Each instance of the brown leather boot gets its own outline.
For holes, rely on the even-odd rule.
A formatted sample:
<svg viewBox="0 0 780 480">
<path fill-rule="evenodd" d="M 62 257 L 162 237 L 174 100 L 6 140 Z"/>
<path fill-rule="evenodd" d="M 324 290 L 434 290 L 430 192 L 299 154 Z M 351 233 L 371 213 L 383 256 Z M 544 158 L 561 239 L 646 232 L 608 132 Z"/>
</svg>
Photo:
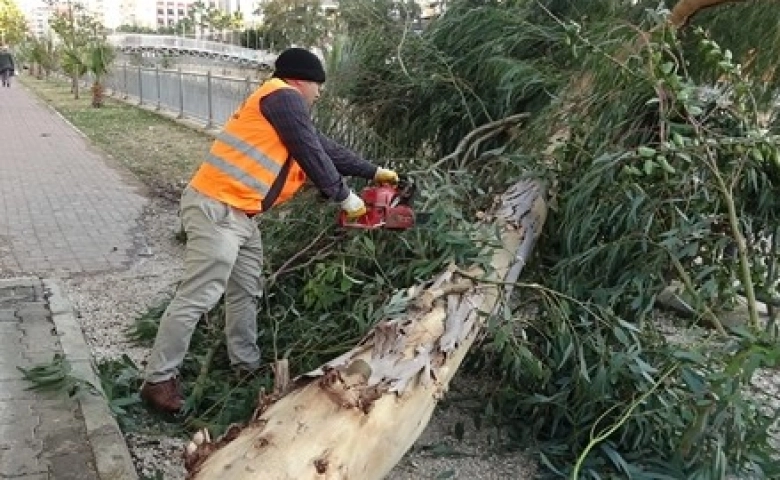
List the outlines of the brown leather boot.
<svg viewBox="0 0 780 480">
<path fill-rule="evenodd" d="M 141 399 L 150 405 L 156 410 L 167 413 L 178 413 L 184 405 L 184 399 L 182 395 L 179 383 L 177 378 L 173 377 L 171 379 L 157 383 L 151 383 L 145 382 L 140 392 Z"/>
</svg>

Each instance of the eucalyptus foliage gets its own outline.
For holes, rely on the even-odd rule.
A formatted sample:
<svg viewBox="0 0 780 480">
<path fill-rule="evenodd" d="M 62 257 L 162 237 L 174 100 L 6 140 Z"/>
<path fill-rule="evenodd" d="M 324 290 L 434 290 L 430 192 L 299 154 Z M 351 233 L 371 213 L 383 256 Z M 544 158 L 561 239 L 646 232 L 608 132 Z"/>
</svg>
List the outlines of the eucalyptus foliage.
<svg viewBox="0 0 780 480">
<path fill-rule="evenodd" d="M 430 226 L 406 232 L 343 231 L 335 227 L 336 209 L 305 195 L 262 218 L 268 278 L 259 323 L 265 361 L 288 357 L 297 374 L 348 349 L 374 322 L 402 308 L 396 292 L 426 279 L 452 262 L 463 265 L 481 261 L 474 218 L 491 204 L 492 196 L 521 175 L 543 175 L 551 186 L 550 213 L 534 262 L 505 311 L 491 320 L 488 337 L 469 363 L 494 378 L 486 411 L 525 444 L 534 446 L 548 474 L 580 478 L 722 478 L 725 473 L 771 479 L 780 474 L 768 434 L 779 413 L 756 400 L 749 390 L 758 370 L 778 364 L 776 329 L 755 314 L 742 326 L 723 325 L 720 314 L 733 308 L 743 294 L 750 300 L 775 296 L 774 262 L 780 175 L 780 143 L 774 123 L 776 33 L 780 10 L 758 2 L 697 15 L 693 24 L 680 31 L 668 27 L 658 2 L 609 0 L 487 1 L 448 1 L 448 12 L 419 31 L 411 14 L 401 22 L 385 2 L 344 2 L 350 9 L 327 60 L 330 80 L 315 115 L 323 130 L 377 161 L 414 176 L 422 188 L 416 208 L 434 213 Z M 271 388 L 267 374 L 234 387 L 216 379 L 226 373 L 218 311 L 195 338 L 184 376 L 193 379 L 189 421 L 219 429 L 248 415 L 252 388 Z M 680 284 L 694 314 L 689 318 L 660 318 L 656 298 L 669 284 Z M 490 121 L 498 126 L 455 155 L 449 156 L 471 132 Z M 527 119 L 501 124 L 522 111 L 531 114 Z M 739 21 L 740 36 L 730 33 Z"/>
<path fill-rule="evenodd" d="M 777 223 L 778 142 L 761 119 L 771 113 L 772 69 L 757 74 L 759 62 L 748 72 L 734 52 L 765 39 L 760 32 L 730 39 L 717 29 L 688 28 L 681 36 L 664 25 L 664 11 L 648 9 L 648 2 L 460 2 L 418 37 L 409 37 L 407 30 L 386 28 L 382 36 L 366 32 L 346 44 L 345 73 L 332 95 L 349 99 L 349 111 L 379 136 L 407 148 L 403 155 L 442 156 L 476 125 L 525 110 L 535 118 L 520 135 L 500 138 L 484 147 L 501 153 L 479 157 L 480 162 L 458 165 L 479 174 L 471 185 L 499 185 L 513 174 L 513 168 L 545 170 L 555 184 L 554 210 L 540 248 L 536 279 L 544 286 L 525 289 L 523 294 L 540 300 L 538 317 L 526 324 L 519 310 L 494 321 L 491 339 L 476 366 L 498 366 L 504 381 L 491 406 L 525 438 L 536 438 L 541 458 L 553 473 L 588 476 L 629 473 L 635 478 L 715 478 L 726 472 L 772 476 L 776 461 L 766 433 L 776 416 L 745 396 L 756 367 L 777 363 L 777 348 L 753 328 L 727 340 L 670 343 L 668 332 L 657 331 L 656 297 L 670 282 L 681 281 L 699 316 L 692 320 L 720 324 L 716 311 L 731 308 L 744 288 L 756 285 L 773 295 L 774 279 L 766 274 L 773 257 L 766 242 Z M 754 5 L 753 19 L 778 18 L 773 9 Z M 559 133 L 565 139 L 550 156 L 548 138 Z M 460 206 L 471 214 L 468 201 Z"/>
</svg>

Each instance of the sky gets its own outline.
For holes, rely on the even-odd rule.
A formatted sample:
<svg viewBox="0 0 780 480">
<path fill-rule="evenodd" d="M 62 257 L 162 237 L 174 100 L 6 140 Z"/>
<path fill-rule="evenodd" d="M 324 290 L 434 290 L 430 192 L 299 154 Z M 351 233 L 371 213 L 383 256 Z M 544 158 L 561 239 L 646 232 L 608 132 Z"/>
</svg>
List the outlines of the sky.
<svg viewBox="0 0 780 480">
<path fill-rule="evenodd" d="M 29 11 L 36 6 L 42 3 L 42 0 L 12 0 L 12 2 L 17 4 L 21 11 L 25 12 Z"/>
</svg>

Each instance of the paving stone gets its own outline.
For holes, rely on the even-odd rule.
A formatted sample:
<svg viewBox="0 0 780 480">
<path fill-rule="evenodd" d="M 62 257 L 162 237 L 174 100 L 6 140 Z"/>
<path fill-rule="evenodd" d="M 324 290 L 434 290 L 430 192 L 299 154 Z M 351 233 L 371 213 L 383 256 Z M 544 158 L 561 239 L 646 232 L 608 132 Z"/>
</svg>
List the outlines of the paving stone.
<svg viewBox="0 0 780 480">
<path fill-rule="evenodd" d="M 53 407 L 34 408 L 40 419 L 40 423 L 37 433 L 44 441 L 45 447 L 50 438 L 65 440 L 71 437 L 78 439 L 80 436 L 80 432 L 84 429 L 83 422 L 78 405 L 75 401 L 69 401 L 64 399 Z"/>
<path fill-rule="evenodd" d="M 26 318 L 30 318 L 45 317 L 49 315 L 49 311 L 46 302 L 25 302 L 27 303 L 17 304 L 18 306 L 16 315 L 24 321 Z"/>
<path fill-rule="evenodd" d="M 41 396 L 33 391 L 28 389 L 32 384 L 25 380 L 9 380 L 7 381 L 0 381 L 0 401 L 17 400 L 35 400 Z"/>
<path fill-rule="evenodd" d="M 42 317 L 40 318 L 23 320 L 19 328 L 22 332 L 25 339 L 33 342 L 45 337 L 47 339 L 51 337 L 57 339 L 57 332 L 54 323 L 50 321 L 47 317 Z"/>
<path fill-rule="evenodd" d="M 47 319 L 43 319 L 34 324 L 31 320 L 25 321 L 20 325 L 23 332 L 21 342 L 24 346 L 25 352 L 53 352 L 61 350 L 61 346 L 53 324 Z"/>
<path fill-rule="evenodd" d="M 21 352 L 23 347 L 22 342 L 23 335 L 20 329 L 16 332 L 6 332 L 4 335 L 0 336 L 0 352 L 3 352 L 3 354 L 9 353 L 14 356 L 16 352 Z"/>
<path fill-rule="evenodd" d="M 38 432 L 43 444 L 43 450 L 47 457 L 66 455 L 80 450 L 84 448 L 84 436 L 83 427 L 74 421 L 70 421 L 69 427 L 61 424 L 55 429 L 50 428 L 45 430 L 43 422 Z"/>
<path fill-rule="evenodd" d="M 18 362 L 14 362 L 12 359 L 12 354 L 8 355 L 4 354 L 0 360 L 0 381 L 13 380 L 22 380 L 24 377 L 23 373 L 16 367 L 24 367 L 26 363 L 26 360 L 22 358 L 20 353 Z"/>
<path fill-rule="evenodd" d="M 101 480 L 96 471 L 95 461 L 91 451 L 83 446 L 80 449 L 64 454 L 53 456 L 47 458 L 48 462 L 51 466 L 51 475 L 54 480 Z"/>
<path fill-rule="evenodd" d="M 25 276 L 27 277 L 8 279 L 0 279 L 0 290 L 10 289 L 14 289 L 22 287 L 34 287 L 35 283 L 39 283 L 39 279 L 35 277 Z M 20 210 L 22 219 L 20 221 L 9 216 L 9 220 L 15 220 L 11 223 L 22 225 L 28 221 L 24 218 L 29 214 L 26 209 Z M 16 207 L 23 207 L 17 204 Z"/>
<path fill-rule="evenodd" d="M 9 448 L 13 445 L 26 444 L 36 444 L 36 430 L 38 423 L 34 419 L 29 422 L 23 421 L 7 424 L 0 424 L 0 448 Z"/>
<path fill-rule="evenodd" d="M 29 293 L 23 294 L 16 293 L 12 290 L 7 289 L 0 291 L 0 308 L 4 309 L 8 309 L 12 307 L 17 308 L 20 304 L 25 306 L 31 303 L 34 304 L 36 300 L 33 289 L 29 289 Z"/>
<path fill-rule="evenodd" d="M 30 302 L 36 300 L 35 289 L 31 286 L 7 286 L 0 289 L 0 303 L 17 304 L 23 302 Z"/>
<path fill-rule="evenodd" d="M 11 335 L 16 335 L 22 332 L 20 326 L 20 322 L 16 321 L 12 322 L 0 322 L 0 336 Z"/>
<path fill-rule="evenodd" d="M 11 401 L 0 401 L 0 425 L 21 424 L 27 424 L 34 428 L 39 423 L 39 419 L 32 410 L 32 408 L 28 401 L 22 403 Z"/>
<path fill-rule="evenodd" d="M 41 458 L 41 451 L 30 448 L 22 448 L 4 449 L 0 448 L 0 478 L 4 479 L 8 477 L 12 478 L 25 475 L 46 474 L 49 472 L 49 465 L 47 461 Z"/>
<path fill-rule="evenodd" d="M 22 355 L 29 365 L 33 366 L 51 363 L 54 359 L 54 355 L 59 352 L 47 351 L 37 351 L 33 352 L 29 351 L 23 351 Z"/>
</svg>

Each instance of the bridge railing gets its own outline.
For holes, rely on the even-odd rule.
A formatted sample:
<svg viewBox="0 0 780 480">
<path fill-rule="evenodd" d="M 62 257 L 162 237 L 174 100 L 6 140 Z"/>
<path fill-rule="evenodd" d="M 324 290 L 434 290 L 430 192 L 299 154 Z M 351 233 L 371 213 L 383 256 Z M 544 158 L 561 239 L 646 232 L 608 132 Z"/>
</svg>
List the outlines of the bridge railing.
<svg viewBox="0 0 780 480">
<path fill-rule="evenodd" d="M 165 35 L 141 34 L 113 34 L 108 36 L 109 43 L 120 48 L 131 48 L 161 50 L 170 49 L 190 51 L 198 51 L 255 61 L 259 63 L 271 63 L 277 55 L 265 50 L 256 50 L 234 45 L 213 41 Z"/>
<path fill-rule="evenodd" d="M 210 72 L 202 73 L 182 72 L 184 71 L 121 64 L 114 67 L 104 82 L 112 94 L 139 104 L 171 112 L 179 118 L 192 120 L 209 128 L 220 128 L 250 93 L 260 85 L 261 81 L 250 77 L 240 78 L 215 75 Z"/>
</svg>

